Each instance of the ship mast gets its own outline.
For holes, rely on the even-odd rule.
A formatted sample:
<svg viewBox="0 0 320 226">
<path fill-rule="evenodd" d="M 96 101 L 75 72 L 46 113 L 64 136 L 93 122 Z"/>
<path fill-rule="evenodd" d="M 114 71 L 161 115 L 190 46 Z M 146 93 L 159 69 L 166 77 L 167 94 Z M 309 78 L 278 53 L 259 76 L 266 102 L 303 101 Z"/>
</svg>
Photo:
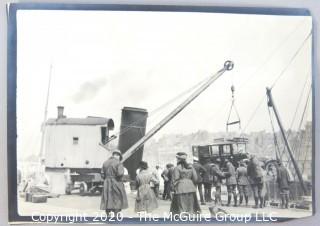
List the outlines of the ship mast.
<svg viewBox="0 0 320 226">
<path fill-rule="evenodd" d="M 292 152 L 292 150 L 287 138 L 280 116 L 274 102 L 273 97 L 271 93 L 271 89 L 269 88 L 267 88 L 268 104 L 268 106 L 272 108 L 277 121 L 279 126 L 280 130 L 282 136 L 286 147 L 289 154 L 290 158 L 292 162 L 297 175 L 301 186 L 305 195 L 307 194 L 307 189 L 303 180 L 302 174 Z"/>
<path fill-rule="evenodd" d="M 52 63 L 50 66 L 49 79 L 48 83 L 47 94 L 45 108 L 43 121 L 41 127 L 41 138 L 40 155 L 39 154 L 41 163 L 44 158 L 44 147 L 45 129 L 45 124 L 47 120 L 48 107 L 49 101 L 50 87 L 51 83 L 52 69 Z"/>
</svg>

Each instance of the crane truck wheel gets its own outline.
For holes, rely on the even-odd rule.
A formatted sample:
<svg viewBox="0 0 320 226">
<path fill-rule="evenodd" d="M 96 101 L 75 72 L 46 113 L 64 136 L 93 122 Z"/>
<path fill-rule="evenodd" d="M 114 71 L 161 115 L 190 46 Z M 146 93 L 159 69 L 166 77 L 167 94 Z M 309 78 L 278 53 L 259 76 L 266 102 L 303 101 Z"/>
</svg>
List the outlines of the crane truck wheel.
<svg viewBox="0 0 320 226">
<path fill-rule="evenodd" d="M 87 193 L 88 189 L 87 184 L 85 182 L 81 182 L 79 189 L 80 195 L 83 196 Z"/>
</svg>

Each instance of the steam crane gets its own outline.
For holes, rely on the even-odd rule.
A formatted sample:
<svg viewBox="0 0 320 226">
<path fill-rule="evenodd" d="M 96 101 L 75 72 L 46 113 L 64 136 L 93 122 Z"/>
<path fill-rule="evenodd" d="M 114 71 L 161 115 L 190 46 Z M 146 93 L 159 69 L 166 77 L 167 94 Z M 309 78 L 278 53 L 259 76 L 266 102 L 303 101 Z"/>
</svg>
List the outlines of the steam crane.
<svg viewBox="0 0 320 226">
<path fill-rule="evenodd" d="M 224 72 L 232 70 L 234 66 L 233 62 L 228 60 L 224 64 L 223 68 L 213 75 L 203 84 L 197 89 L 186 99 L 177 107 L 164 118 L 155 126 L 149 131 L 139 140 L 132 146 L 127 150 L 124 152 L 122 162 L 124 162 L 125 161 L 142 147 L 144 143 L 154 135 L 171 120 L 178 114 L 196 98 L 204 91 L 223 74 L 224 74 Z"/>
</svg>

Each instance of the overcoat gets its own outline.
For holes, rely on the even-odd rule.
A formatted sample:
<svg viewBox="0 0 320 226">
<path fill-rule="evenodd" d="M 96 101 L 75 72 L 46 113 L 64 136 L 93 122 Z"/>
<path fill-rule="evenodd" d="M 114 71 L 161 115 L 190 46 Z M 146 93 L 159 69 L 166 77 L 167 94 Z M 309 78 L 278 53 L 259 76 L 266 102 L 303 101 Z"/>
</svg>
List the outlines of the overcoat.
<svg viewBox="0 0 320 226">
<path fill-rule="evenodd" d="M 247 173 L 247 168 L 243 166 L 240 166 L 236 171 L 238 185 L 249 185 L 249 183 Z"/>
<path fill-rule="evenodd" d="M 237 183 L 236 179 L 236 175 L 235 168 L 231 162 L 228 162 L 226 166 L 227 168 L 227 172 L 229 176 L 226 179 L 226 183 L 227 187 L 229 185 L 236 185 Z"/>
<path fill-rule="evenodd" d="M 199 184 L 203 182 L 203 176 L 206 172 L 206 169 L 199 163 L 197 162 L 193 164 L 193 166 L 197 174 L 197 179 L 196 184 Z"/>
<path fill-rule="evenodd" d="M 100 210 L 115 209 L 124 209 L 128 208 L 128 204 L 127 197 L 122 179 L 124 172 L 124 168 L 122 163 L 118 159 L 111 157 L 104 162 L 101 171 L 101 175 L 104 180 L 104 185 L 101 200 Z"/>
<path fill-rule="evenodd" d="M 193 167 L 187 168 L 189 169 L 182 167 L 180 164 L 174 168 L 173 172 L 173 176 L 172 181 L 173 179 L 174 190 L 175 194 L 181 194 L 185 193 L 196 192 L 196 189 L 195 184 L 197 181 L 197 175 L 195 170 Z"/>
<path fill-rule="evenodd" d="M 289 189 L 289 183 L 290 179 L 287 169 L 283 166 L 279 166 L 278 170 L 277 171 L 277 181 L 279 185 L 279 188 L 282 189 Z"/>
<path fill-rule="evenodd" d="M 205 163 L 203 167 L 204 167 L 206 171 L 205 172 L 203 175 L 203 183 L 208 184 L 212 184 L 213 182 L 213 177 L 212 166 L 210 162 L 206 162 L 208 163 Z"/>
<path fill-rule="evenodd" d="M 247 168 L 247 174 L 249 178 L 251 184 L 259 184 L 263 183 L 263 173 L 259 160 L 255 157 L 253 157 L 249 162 Z"/>
<path fill-rule="evenodd" d="M 211 170 L 212 168 L 213 180 L 213 185 L 217 187 L 217 186 L 221 186 L 222 184 L 222 179 L 226 177 L 225 176 L 224 174 L 220 169 L 220 168 L 217 164 L 213 164 Z"/>
<path fill-rule="evenodd" d="M 156 184 L 160 181 L 155 177 L 153 173 L 146 169 L 147 170 L 141 170 L 139 174 L 138 174 L 136 178 L 137 190 L 137 194 L 135 206 L 135 212 L 139 212 L 143 211 L 150 212 L 155 209 L 158 208 L 158 204 L 157 199 L 153 190 L 151 189 L 150 184 L 152 183 Z"/>
<path fill-rule="evenodd" d="M 185 167 L 181 164 L 179 164 L 174 168 L 172 177 L 174 188 L 174 195 L 171 203 L 170 210 L 171 214 L 191 213 L 192 214 L 200 212 L 200 207 L 197 199 L 195 183 L 197 182 L 197 175 L 195 170 L 192 166 Z"/>
</svg>

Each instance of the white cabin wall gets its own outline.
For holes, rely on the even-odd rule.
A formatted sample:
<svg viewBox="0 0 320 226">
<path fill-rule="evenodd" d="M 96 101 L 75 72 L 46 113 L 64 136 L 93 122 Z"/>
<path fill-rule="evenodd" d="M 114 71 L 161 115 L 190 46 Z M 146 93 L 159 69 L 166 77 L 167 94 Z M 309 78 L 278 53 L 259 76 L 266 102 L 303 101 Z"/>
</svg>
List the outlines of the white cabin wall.
<svg viewBox="0 0 320 226">
<path fill-rule="evenodd" d="M 101 135 L 100 126 L 84 125 L 46 125 L 45 149 L 46 167 L 60 168 L 100 168 L 105 160 L 111 156 L 111 152 L 109 152 L 99 145 L 101 141 Z M 73 137 L 78 137 L 80 142 L 76 145 L 73 144 Z M 89 164 L 85 164 L 85 160 L 89 160 Z M 63 163 L 63 167 L 60 165 Z"/>
</svg>

